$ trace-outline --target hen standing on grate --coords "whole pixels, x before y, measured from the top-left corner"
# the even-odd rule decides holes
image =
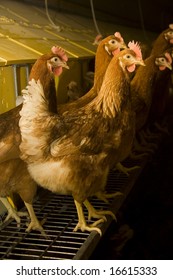
[[[27,169],[26,163],[22,161],[19,157],[20,130],[18,125],[19,117],[18,119],[20,105],[13,110],[1,115],[0,132],[2,136],[0,144],[1,148],[0,155],[0,172],[1,176],[0,185],[0,199],[7,209],[8,211],[8,215],[6,219],[13,218],[15,219],[18,225],[20,225],[20,217],[25,213],[18,212],[11,206],[6,197],[14,193],[18,193],[24,202],[27,209],[30,215],[31,221],[27,229],[28,232],[32,229],[41,231],[44,235],[43,229],[36,217],[34,211],[32,204],[35,195],[37,190],[37,185],[31,177]],[[43,87],[46,93],[45,100],[50,112],[56,112],[56,95],[55,86],[54,75],[60,75],[62,71],[62,67],[67,67],[66,60],[67,62],[67,57],[62,49],[58,47],[54,47],[54,52],[44,55],[36,61],[34,65],[30,74],[30,78],[40,79],[43,85]]]
[[[73,196],[78,215],[78,223],[74,230],[91,231],[95,230],[101,234],[101,232],[97,225],[104,221],[106,213],[112,215],[111,211],[96,211],[88,201],[89,197],[95,195],[97,192],[104,191],[109,170],[112,164],[122,161],[130,152],[133,140],[135,128],[135,116],[131,109],[130,92],[129,84],[130,82],[129,73],[135,70],[136,64],[144,65],[142,58],[140,47],[133,42],[129,42],[129,49],[120,52],[117,56],[113,57],[108,67],[100,90],[97,96],[90,102],[82,108],[69,113],[64,116],[50,113],[45,98],[45,94],[42,85],[39,81],[32,80],[24,91],[24,101],[19,124],[21,129],[22,141],[20,148],[23,160],[27,162],[29,171],[34,180],[40,185],[56,193],[69,194]],[[83,203],[88,208],[89,216],[99,219],[91,225],[87,224],[83,212]]]
[[[26,207],[30,213],[33,213],[32,203],[36,190],[36,185],[30,177],[27,171],[26,165],[19,157],[19,145],[21,141],[20,129],[18,124],[20,115],[19,115],[22,105],[16,107],[5,113],[0,115],[0,169],[2,174],[0,186],[0,199],[8,210],[8,215],[5,219],[14,218],[19,226],[20,224],[20,216],[24,214],[16,211],[10,204],[6,197],[6,196],[20,191],[20,195],[25,202]],[[62,67],[59,63],[59,56],[64,60],[62,61],[67,61],[67,57],[64,51],[60,48],[52,47],[52,53],[46,54],[39,58],[32,67],[30,75],[30,79],[40,79],[46,94],[46,98],[48,103],[48,108],[50,112],[57,112],[56,93],[54,75],[61,75]],[[96,70],[95,74],[97,78],[95,80],[95,88],[99,89],[108,64],[113,56],[113,53],[118,53],[121,48],[125,48],[125,43],[120,33],[116,31],[116,33],[105,38],[98,48],[96,55]],[[81,106],[94,97],[93,95],[88,93],[86,96],[75,104],[71,103],[70,106],[67,104],[60,105],[58,110],[67,111],[70,107],[70,109],[77,106]],[[32,214],[32,221],[27,230],[39,228],[39,224]],[[23,180],[25,176],[27,183],[24,188],[26,190],[22,190]],[[104,60],[104,64],[100,67],[101,62],[100,57]],[[52,69],[50,69],[49,60],[52,60]],[[15,173],[17,171],[20,165],[20,174]],[[26,193],[28,194],[26,198]]]

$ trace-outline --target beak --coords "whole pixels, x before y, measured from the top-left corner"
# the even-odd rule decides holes
[[[61,61],[58,66],[61,67],[65,67],[63,68],[69,69],[69,67],[65,61]]]
[[[172,70],[172,65],[169,63],[168,62],[165,66],[169,69]]]
[[[143,60],[140,60],[140,62],[139,60],[137,64],[142,66],[146,66],[146,65]]]
[[[120,50],[128,49],[127,48],[127,47],[125,43],[120,45]]]

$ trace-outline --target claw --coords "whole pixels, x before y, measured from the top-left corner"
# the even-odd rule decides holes
[[[82,232],[86,231],[90,232],[95,231],[99,233],[100,235],[101,237],[102,235],[102,233],[100,229],[91,225],[91,226],[88,225],[84,223],[84,225],[82,222],[82,225],[79,221],[78,223],[74,229],[73,230],[75,233],[79,228]]]
[[[76,226],[73,231],[77,231],[79,228],[82,232],[86,231],[90,231],[89,232],[93,231],[97,231],[100,235],[101,237],[102,235],[102,234],[101,230],[97,227],[95,226],[97,225],[103,222],[104,222],[104,220],[102,216],[99,220],[98,220],[92,224],[90,225],[87,224],[85,219],[83,211],[82,204],[78,202],[75,200],[74,200],[76,207],[78,215],[78,222]],[[87,203],[87,200],[85,200],[84,203],[84,205],[86,201]]]
[[[16,211],[12,206],[8,200],[9,199],[5,198],[1,197],[0,199],[3,204],[6,208],[8,212],[8,214],[4,221],[5,222],[6,222],[10,219],[13,218],[11,219],[15,219],[18,228],[20,227],[20,223],[21,221],[20,217],[27,216],[28,216],[28,213],[26,212]]]
[[[33,230],[38,231],[42,234],[41,235],[47,239],[49,239],[49,238],[45,232],[43,228],[39,222],[38,220],[34,221],[31,221],[27,227],[26,232],[28,232],[28,233]]]
[[[105,202],[105,203],[109,203],[108,199],[111,198],[113,198],[120,195],[123,195],[123,193],[119,191],[116,192],[111,194],[109,194],[102,192],[97,192],[96,194],[97,198]]]
[[[106,210],[96,210],[87,199],[86,201],[85,199],[84,204],[88,211],[88,219],[91,220],[91,218],[99,218],[105,220],[103,221],[107,221],[106,217],[104,216],[106,215],[110,215],[115,221],[116,219],[116,217],[112,211]]]
[[[32,230],[36,230],[41,232],[41,235],[45,237],[45,238],[49,238],[48,237],[45,232],[42,226],[43,223],[44,225],[45,220],[44,220],[40,223],[37,218],[36,216],[32,205],[28,203],[24,202],[27,209],[29,213],[31,220],[31,221],[26,230],[26,232],[30,232]]]
[[[131,172],[132,171],[140,168],[140,166],[136,166],[138,165],[132,167],[128,167],[130,168],[124,166],[120,163],[117,163],[119,164],[116,164],[116,169],[121,172],[122,172],[128,176],[129,176],[129,172]]]

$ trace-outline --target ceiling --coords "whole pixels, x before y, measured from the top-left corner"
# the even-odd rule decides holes
[[[105,1],[101,0],[92,0],[95,12],[96,19],[99,20],[105,19],[105,14],[107,20],[116,24],[118,24],[145,29],[150,31],[159,32],[167,27],[169,23],[173,23],[173,0],[154,0],[150,1],[142,0],[123,0],[119,1],[113,0],[109,0]],[[77,14],[88,17],[92,17],[91,7],[90,0],[47,0],[48,6],[50,8],[52,8],[58,11],[65,11],[69,13]],[[23,3],[24,1],[30,4],[45,6],[45,0],[21,0]]]

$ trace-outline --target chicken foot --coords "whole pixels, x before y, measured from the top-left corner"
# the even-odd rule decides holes
[[[169,135],[170,134],[168,129],[167,124],[162,125],[157,122],[155,122],[154,125],[159,132],[164,133]]]
[[[116,219],[116,218],[113,212],[108,210],[96,210],[87,199],[86,201],[85,199],[84,204],[88,211],[88,220],[91,220],[91,218],[99,218],[105,220],[103,221],[107,221],[106,217],[104,216],[106,215],[110,215],[115,221]]]
[[[148,139],[151,143],[151,141],[156,141],[160,138],[161,134],[161,133],[157,131],[158,132],[153,132],[152,133],[151,128],[147,127],[144,132],[142,131],[139,133],[143,133],[147,135],[147,141]]]
[[[17,223],[17,227],[20,227],[20,223],[21,221],[20,217],[27,216],[28,216],[28,213],[26,212],[16,211],[12,206],[6,197],[4,198],[5,197],[0,197],[0,200],[6,208],[8,212],[8,214],[4,221],[5,222],[7,222],[10,218],[15,219],[15,220]]]
[[[38,220],[36,216],[32,205],[28,203],[24,202],[27,209],[28,210],[31,221],[28,226],[26,230],[26,232],[30,232],[32,230],[36,230],[41,232],[41,235],[47,238],[47,236],[41,224]]]
[[[90,232],[95,231],[97,231],[100,235],[101,237],[102,235],[102,234],[101,230],[97,227],[96,226],[101,223],[105,221],[102,219],[100,219],[94,223],[90,225],[87,225],[84,215],[83,211],[82,204],[78,202],[75,199],[74,201],[76,206],[78,217],[78,222],[76,226],[73,231],[77,231],[79,228],[83,233],[85,230]]]
[[[147,152],[136,154],[135,150],[134,150],[130,152],[129,157],[130,159],[135,160],[140,160],[144,157],[149,155],[148,154]]]
[[[156,143],[151,142],[153,143],[150,142],[153,141],[149,139],[151,138],[148,131],[142,131],[139,133],[139,137],[140,145],[146,147],[150,149],[154,149],[153,150],[158,148],[158,144]]]
[[[119,191],[118,191],[114,193],[108,194],[104,192],[100,192],[102,191],[98,192],[95,194],[97,198],[105,202],[105,203],[109,203],[108,199],[113,198],[120,195],[123,195],[123,193]]]
[[[136,138],[135,137],[134,144],[133,148],[132,153],[140,153],[140,155],[143,154],[148,154],[146,155],[151,154],[154,152],[152,148],[146,146],[142,146],[142,144],[138,142]]]
[[[129,172],[131,172],[132,171],[140,168],[141,167],[137,165],[132,167],[127,167],[123,166],[120,162],[118,164],[117,162],[115,169],[116,169],[121,172],[127,175],[128,176],[129,176]]]

